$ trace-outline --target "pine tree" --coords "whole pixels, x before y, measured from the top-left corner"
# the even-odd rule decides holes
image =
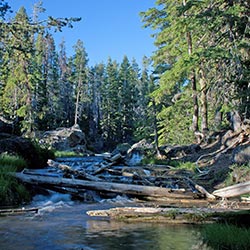
[[[178,100],[172,103],[168,101],[160,115],[163,120],[161,123],[162,127],[162,137],[168,138],[174,129],[170,127],[166,128],[166,119],[172,121],[171,124],[175,124],[176,119],[180,122],[179,127],[183,128],[187,137],[192,138],[189,134],[190,122],[190,110],[186,108],[190,106],[192,100],[187,97],[193,95],[193,107],[194,111],[193,116],[193,128],[197,127],[198,115],[197,97],[199,98],[201,125],[201,129],[204,135],[213,122],[212,113],[218,112],[218,106],[222,111],[224,106],[230,109],[234,106],[239,106],[241,98],[236,98],[237,93],[239,93],[238,82],[242,82],[243,89],[250,90],[245,81],[249,77],[244,69],[249,59],[243,61],[242,52],[247,45],[246,38],[247,24],[247,9],[249,4],[245,2],[239,1],[175,1],[159,0],[157,2],[158,8],[153,8],[142,14],[145,25],[157,30],[155,44],[159,47],[154,56],[155,66],[168,65],[168,70],[164,71],[160,76],[160,85],[154,94],[155,98],[159,100],[167,100],[168,96],[173,97],[178,96]],[[178,106],[180,104],[187,110],[184,114]],[[184,115],[185,119],[177,119],[180,114]],[[193,85],[197,82],[199,84],[197,88]],[[241,107],[246,107],[246,101]]]
[[[119,113],[120,117],[119,121],[120,139],[121,142],[128,142],[132,140],[132,138],[134,127],[134,119],[135,115],[134,111],[136,100],[136,89],[137,85],[138,77],[137,67],[133,69],[127,57],[128,56],[124,56],[123,60],[120,66],[118,78],[119,78],[119,90],[118,94],[119,98]]]
[[[34,93],[34,109],[36,110],[37,116],[36,122],[39,130],[48,129],[53,129],[57,127],[59,123],[59,117],[57,117],[57,112],[59,109],[59,96],[58,75],[59,71],[58,66],[58,56],[56,51],[55,44],[54,40],[51,34],[48,33],[44,35],[39,34],[36,40],[36,55],[34,59],[36,67],[35,68],[36,81],[36,85]]]
[[[119,66],[117,62],[113,61],[109,57],[106,67],[106,75],[104,84],[102,86],[101,93],[102,91],[101,106],[102,107],[101,114],[101,126],[102,134],[104,141],[104,145],[111,148],[116,145],[120,140],[120,133],[121,133],[119,124],[120,122],[120,112],[119,114],[120,109],[119,104],[120,106],[120,99],[119,95],[120,89],[118,77]]]
[[[87,58],[87,54],[83,45],[83,42],[79,39],[74,47],[75,51],[75,55],[71,58],[71,75],[70,79],[73,85],[73,89],[75,89],[75,107],[74,124],[78,124],[80,122],[87,119],[88,116],[87,116],[86,112],[88,108],[89,99],[88,94],[88,71],[87,64],[88,60]],[[85,114],[82,113],[85,112]]]
[[[34,78],[32,74],[33,70],[32,60],[34,53],[33,39],[35,31],[31,24],[31,22],[27,15],[25,8],[21,7],[12,22],[16,25],[11,27],[11,31],[6,38],[5,42],[8,42],[8,49],[5,55],[5,63],[8,70],[7,76],[5,76],[6,81],[3,92],[2,99],[3,111],[10,118],[14,119],[18,117],[22,119],[23,129],[27,133],[31,132],[34,121],[32,110],[32,93],[34,85]]]
[[[102,112],[102,97],[103,99],[102,92],[103,86],[105,82],[105,64],[101,63],[90,68],[89,73],[90,95],[90,100],[91,106],[90,110],[91,112],[89,122],[89,138],[93,141],[98,141],[99,143],[103,142],[103,141],[100,135],[101,135],[101,119],[103,115]]]
[[[70,68],[68,63],[68,59],[66,53],[65,42],[64,40],[60,43],[59,48],[60,46],[59,53],[59,77],[58,81],[60,94],[59,98],[59,108],[60,108],[57,112],[57,116],[60,117],[62,127],[63,126],[64,126],[68,127],[73,125],[74,123],[74,109],[75,111],[74,104],[74,90],[69,78],[70,76]]]
[[[148,139],[150,138],[152,133],[153,133],[152,128],[152,122],[149,105],[151,99],[149,95],[153,90],[151,87],[152,82],[149,73],[149,60],[146,56],[143,59],[143,66],[141,74],[138,74],[138,82],[136,88],[136,101],[134,113],[135,113],[135,124],[134,137],[135,137],[137,141],[143,139]]]

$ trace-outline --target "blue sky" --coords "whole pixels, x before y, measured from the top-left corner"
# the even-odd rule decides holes
[[[83,41],[89,60],[89,65],[93,65],[102,62],[106,63],[109,56],[114,60],[121,62],[124,56],[127,55],[129,59],[135,58],[138,63],[141,64],[141,60],[144,55],[149,57],[155,49],[153,37],[149,36],[154,32],[152,30],[142,28],[143,24],[140,19],[139,12],[145,11],[154,6],[156,0],[43,0],[43,6],[46,10],[45,15],[56,17],[82,17],[81,21],[74,24],[74,29],[64,28],[62,32],[54,34],[55,39],[57,46],[64,38],[68,56],[72,55],[73,51],[73,46],[79,38]],[[39,0],[7,0],[15,13],[21,6],[25,7],[30,16],[32,12],[32,6]]]

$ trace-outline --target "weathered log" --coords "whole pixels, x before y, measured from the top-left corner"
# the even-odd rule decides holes
[[[206,198],[213,200],[217,199],[216,198],[213,194],[211,194],[203,187],[197,184],[190,179],[186,177],[183,179],[186,179],[193,187],[194,188],[202,194],[204,194]]]
[[[14,215],[26,213],[31,212],[37,213],[39,209],[40,208],[17,208],[15,209],[0,209],[0,215]]]
[[[71,175],[76,175],[79,179],[79,177],[82,178],[93,181],[101,181],[101,179],[95,176],[89,174],[82,170],[80,171],[72,169],[70,166],[63,164],[61,164],[50,159],[47,162],[47,163],[50,167],[57,168]]]
[[[93,174],[95,175],[100,173],[107,169],[113,165],[113,163],[108,163],[110,164],[106,163],[107,164],[101,163],[99,168],[96,170],[95,170]]]
[[[211,194],[203,187],[197,184],[195,184],[195,187],[199,192],[204,194],[208,199],[212,199],[213,200],[217,198],[212,194]]]
[[[117,154],[116,154],[109,159],[111,162],[116,162],[121,159],[123,159],[122,155],[119,153]]]
[[[172,198],[181,199],[181,198],[188,199],[193,199],[193,193],[189,191],[175,190],[168,188],[157,187],[136,185],[130,184],[113,183],[107,182],[101,182],[89,181],[73,179],[61,178],[47,177],[43,178],[42,176],[27,175],[22,173],[13,173],[14,176],[24,182],[36,185],[51,185],[69,187],[75,188],[95,190],[100,191],[118,193],[131,195],[138,196],[143,196]]]
[[[154,222],[177,223],[177,224],[190,223],[197,223],[195,224],[206,223],[217,222],[218,220],[229,221],[233,218],[241,217],[243,214],[249,218],[250,216],[250,210],[244,210],[236,211],[238,210],[228,209],[224,210],[222,209],[200,208],[166,208],[144,207],[118,207],[105,210],[95,210],[87,211],[88,216],[107,217],[113,220],[126,221],[133,221]]]
[[[237,184],[220,189],[217,190],[213,192],[213,195],[224,198],[236,197],[245,194],[250,193],[250,181],[248,181],[246,182]]]
[[[112,157],[107,159],[110,163],[104,162],[101,163],[99,168],[95,171],[94,172],[93,174],[95,175],[100,173],[104,171],[105,170],[106,170],[115,164],[120,160],[123,159],[122,155],[119,153],[117,154]]]

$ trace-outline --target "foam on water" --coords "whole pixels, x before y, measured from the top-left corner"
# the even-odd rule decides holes
[[[51,212],[58,208],[70,206],[71,206],[75,203],[71,200],[71,195],[67,194],[62,194],[54,192],[50,192],[52,193],[48,196],[42,195],[37,195],[33,197],[32,206],[33,207],[39,207],[39,209],[37,215],[42,215],[42,214]]]
[[[108,203],[123,204],[132,203],[136,201],[133,199],[128,198],[126,195],[118,195],[114,198],[110,199],[103,199],[99,202],[102,203]]]

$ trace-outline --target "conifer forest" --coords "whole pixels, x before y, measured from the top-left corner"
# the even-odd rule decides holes
[[[84,46],[84,41],[78,40],[74,47],[74,55],[67,56],[65,42],[61,42],[57,49],[53,36],[54,31],[61,32],[65,29],[74,28],[74,24],[79,18],[64,18],[50,17],[46,20],[40,20],[39,16],[44,10],[40,4],[35,5],[32,17],[28,16],[25,7],[21,7],[10,21],[5,15],[11,10],[6,0],[0,0],[0,116],[7,120],[17,122],[21,135],[33,137],[40,131],[52,130],[61,127],[70,127],[77,123],[85,134],[90,143],[104,149],[110,149],[121,143],[133,143],[145,138],[158,145],[191,143],[197,140],[197,134],[205,135],[232,126],[237,126],[237,121],[242,122],[250,118],[250,2],[245,0],[239,1],[226,1],[222,0],[210,1],[187,1],[157,0],[155,6],[144,12],[139,13],[144,28],[151,29],[156,49],[151,58],[144,57],[142,65],[125,55],[122,61],[118,62],[110,58],[104,63],[99,63],[93,66],[88,65],[88,53]]]

